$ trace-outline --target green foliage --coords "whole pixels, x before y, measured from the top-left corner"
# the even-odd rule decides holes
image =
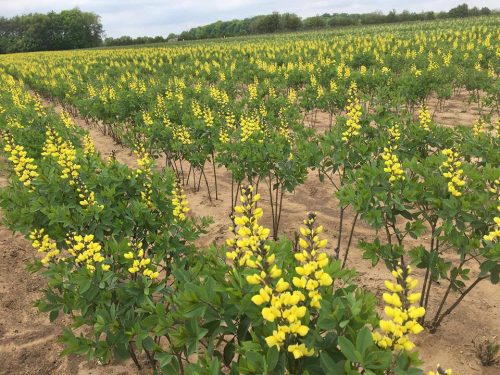
[[[94,13],[80,11],[76,8],[71,10],[64,10],[59,13],[51,12],[47,14],[30,14],[14,17],[9,19],[5,18],[0,18],[0,53],[7,53],[37,51],[77,49],[93,47],[99,46],[102,42],[103,29],[100,21],[100,17]]]

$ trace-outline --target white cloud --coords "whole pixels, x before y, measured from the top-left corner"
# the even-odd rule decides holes
[[[318,14],[339,12],[354,13],[362,13],[374,11],[388,12],[393,9],[399,11],[406,10],[419,12],[431,10],[436,11],[447,10],[466,1],[471,6],[498,8],[498,2],[494,0],[475,1],[455,0],[422,0],[418,2],[411,2],[392,0],[270,0],[189,0],[182,1],[158,0],[23,0],[0,0],[1,16],[8,17],[33,12],[45,13],[53,10],[57,11],[78,7],[84,11],[91,11],[100,15],[106,34],[113,37],[124,35],[136,36],[149,35],[166,35],[171,32],[179,32],[194,27],[221,20],[227,20],[249,17],[260,14],[267,14],[273,11],[286,12],[293,12],[303,17],[312,16]]]

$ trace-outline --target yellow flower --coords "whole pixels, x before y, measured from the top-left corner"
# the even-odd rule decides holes
[[[290,285],[289,284],[289,283],[285,281],[283,280],[285,279],[281,278],[276,285],[275,290],[279,293],[281,293],[288,289]]]
[[[314,349],[307,349],[307,347],[303,344],[294,344],[296,345],[292,345],[288,346],[288,351],[292,353],[295,359],[297,359],[301,358],[305,356],[310,356],[314,355]]]

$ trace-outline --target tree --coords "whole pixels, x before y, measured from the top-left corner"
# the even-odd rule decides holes
[[[286,31],[292,31],[299,30],[302,26],[302,21],[296,14],[290,13],[285,13],[281,15],[280,24],[280,29]]]
[[[481,7],[480,14],[483,15],[490,15],[492,13],[490,9],[487,7],[483,7],[482,9]]]
[[[465,3],[462,4],[449,10],[448,15],[453,18],[461,18],[468,17],[469,15],[469,9],[467,4]]]
[[[322,28],[326,26],[326,22],[324,18],[320,16],[316,16],[307,18],[303,21],[303,25],[305,29],[317,29]]]
[[[59,13],[51,12],[47,14],[29,14],[21,16],[17,16],[10,19],[0,18],[0,53],[21,52],[45,50],[58,50],[95,47],[102,44],[103,29],[99,16],[93,13],[83,12],[76,8],[75,9],[63,11]]]

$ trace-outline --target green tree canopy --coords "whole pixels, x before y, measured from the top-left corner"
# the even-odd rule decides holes
[[[73,9],[61,11],[60,13],[51,12],[47,14],[41,14],[37,13],[18,16],[11,18],[0,18],[0,53],[24,52],[50,50],[62,50],[94,47],[102,44],[103,28],[98,15],[90,12],[83,12],[77,8]]]

